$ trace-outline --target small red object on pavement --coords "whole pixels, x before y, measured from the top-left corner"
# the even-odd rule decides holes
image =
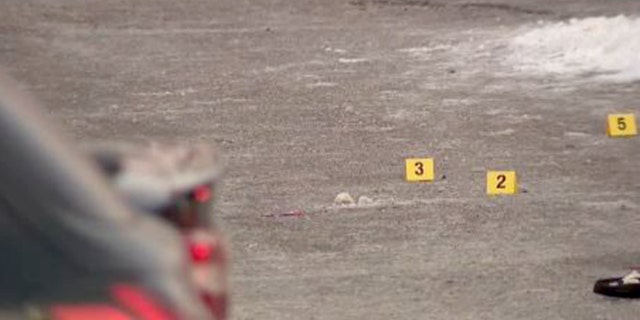
[[[294,217],[298,218],[306,216],[306,212],[303,210],[298,209],[290,211],[275,213],[270,213],[263,215],[266,217],[276,218],[285,217]]]

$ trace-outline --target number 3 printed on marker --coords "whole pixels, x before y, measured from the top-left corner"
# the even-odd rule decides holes
[[[419,176],[422,176],[424,173],[424,166],[422,162],[416,162],[415,165],[415,174]]]
[[[434,162],[433,158],[409,158],[405,160],[405,175],[406,181],[411,182],[424,182],[433,181],[434,175]]]

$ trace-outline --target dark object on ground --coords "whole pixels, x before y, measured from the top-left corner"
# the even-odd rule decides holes
[[[262,215],[265,217],[273,218],[292,217],[299,218],[304,217],[307,215],[305,211],[298,209],[292,211],[273,213],[269,213]]]
[[[33,102],[16,90],[17,86],[0,75],[0,147],[3,154],[0,164],[0,252],[5,258],[0,266],[0,313],[3,319],[22,318],[65,319],[211,319],[210,313],[199,297],[199,292],[190,279],[183,257],[187,254],[180,240],[181,235],[153,216],[136,214],[110,191],[101,177],[61,138],[53,134],[46,123],[32,108]]]
[[[594,293],[612,297],[625,298],[640,298],[640,274],[634,271],[625,277],[601,279],[597,281],[594,286]]]

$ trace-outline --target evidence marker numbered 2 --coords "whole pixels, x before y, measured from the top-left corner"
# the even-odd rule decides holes
[[[405,177],[408,182],[428,182],[434,180],[434,162],[433,158],[409,158],[405,160]]]
[[[488,195],[512,195],[517,193],[517,179],[515,171],[488,171],[487,174],[486,189]]]
[[[609,136],[614,137],[624,137],[633,136],[637,135],[637,126],[636,119],[634,114],[611,114],[608,116],[607,127],[607,132]]]

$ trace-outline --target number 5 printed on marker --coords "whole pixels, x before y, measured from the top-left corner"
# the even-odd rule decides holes
[[[634,114],[612,114],[608,116],[607,125],[607,132],[609,136],[614,137],[620,137],[633,136],[637,135],[637,128],[636,119]]]
[[[619,130],[621,131],[625,131],[627,128],[626,122],[624,117],[618,117],[617,120],[617,125]]]

